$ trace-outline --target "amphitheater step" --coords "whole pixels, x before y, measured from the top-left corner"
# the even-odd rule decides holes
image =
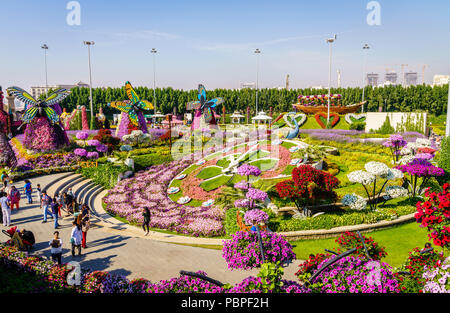
[[[74,180],[79,178],[81,175],[73,173],[72,174],[72,175],[67,176],[62,179],[57,179],[53,181],[47,190],[48,195],[52,196],[53,197],[56,193],[61,194],[61,190],[70,183]]]

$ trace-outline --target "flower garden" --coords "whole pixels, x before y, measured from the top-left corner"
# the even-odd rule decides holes
[[[281,114],[267,129],[253,125],[191,130],[184,125],[172,130],[135,126],[125,113],[116,129],[104,128],[89,130],[85,108],[61,115],[64,131],[40,117],[27,125],[25,132],[12,138],[9,143],[17,160],[15,168],[4,168],[13,179],[20,180],[35,175],[74,171],[109,190],[103,200],[103,207],[111,216],[138,227],[145,221],[141,210],[148,208],[151,214],[150,226],[153,230],[186,236],[223,239],[222,255],[230,270],[260,269],[258,276],[251,276],[236,285],[216,284],[205,278],[185,276],[157,283],[141,279],[132,281],[104,272],[85,272],[82,287],[78,288],[66,285],[67,268],[17,251],[7,246],[0,247],[0,271],[18,271],[26,280],[37,281],[29,288],[47,292],[116,293],[205,292],[370,293],[441,292],[449,290],[448,249],[450,242],[450,188],[448,176],[450,147],[447,138],[440,145],[416,131],[394,131],[386,125],[378,131],[365,132],[361,126],[366,119],[364,115],[333,113],[328,126],[322,112],[311,114],[296,113]],[[350,226],[395,222],[401,218],[417,223],[429,232],[429,241],[439,252],[412,250],[401,267],[393,267],[382,260],[391,253],[370,237],[346,230]],[[282,280],[283,267],[297,258],[292,238],[306,230],[315,234],[341,227],[340,236],[336,239],[337,251],[327,253],[317,252],[299,266],[297,281]],[[300,96],[298,105],[311,109],[327,100],[324,96]],[[332,97],[333,108],[343,108],[340,94]],[[34,135],[44,139],[40,145],[31,139]],[[173,153],[182,146],[182,153]]]

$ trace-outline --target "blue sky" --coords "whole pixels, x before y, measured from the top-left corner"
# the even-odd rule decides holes
[[[69,26],[66,22],[68,1],[64,0],[0,0],[2,40],[0,47],[1,74],[0,83],[4,88],[15,84],[26,88],[37,85],[45,85],[43,43],[48,44],[48,84],[89,82],[87,48],[82,44],[83,40],[92,40],[96,43],[92,50],[93,85],[119,87],[128,79],[136,86],[153,86],[153,60],[150,51],[152,47],[157,48],[156,64],[157,86],[187,89],[195,89],[200,82],[208,89],[221,88],[238,88],[241,83],[256,81],[256,58],[254,48],[261,48],[259,84],[261,88],[284,85],[286,74],[290,75],[291,87],[298,88],[328,84],[328,47],[324,40],[336,32],[339,36],[333,47],[333,86],[337,84],[336,70],[341,69],[343,86],[356,86],[362,84],[363,56],[361,47],[367,42],[371,47],[367,59],[367,70],[383,75],[388,67],[400,73],[400,64],[408,64],[407,70],[418,71],[421,82],[422,64],[428,64],[425,79],[429,84],[434,74],[450,74],[450,57],[449,22],[450,1],[442,0],[421,1],[417,0],[381,0],[381,26],[369,26],[366,21],[368,0],[348,0],[344,1],[318,0],[313,1],[295,0],[239,0],[220,1],[186,0],[131,0],[125,1],[81,0],[81,26]]]

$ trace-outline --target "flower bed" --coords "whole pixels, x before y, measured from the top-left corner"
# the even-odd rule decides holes
[[[324,270],[312,281],[315,290],[324,293],[399,293],[398,282],[394,277],[390,266],[386,263],[375,261],[368,262],[361,257],[349,256],[339,260],[335,263]],[[330,259],[325,259],[318,267],[318,269],[322,268]]]
[[[249,277],[234,286],[226,286],[220,287],[203,279],[182,275],[178,277],[154,283],[142,278],[129,280],[123,276],[115,275],[101,271],[87,271],[82,269],[80,282],[81,286],[69,286],[67,282],[67,276],[70,271],[67,269],[66,265],[59,266],[52,261],[45,260],[39,257],[31,256],[27,256],[27,253],[18,251],[16,248],[7,246],[0,244],[0,264],[5,270],[33,274],[25,277],[31,281],[24,281],[25,284],[34,285],[38,280],[40,289],[33,291],[42,292],[60,292],[83,293],[106,293],[110,294],[115,293],[235,293],[266,292],[272,292],[271,288],[267,289],[271,282],[261,273],[256,277]],[[311,291],[307,288],[303,287],[293,281],[280,280],[278,277],[276,284],[282,286],[278,292],[297,293],[304,293]],[[198,271],[196,274],[207,276],[206,272]],[[9,289],[13,293],[16,289],[14,287]]]
[[[263,264],[257,233],[251,232],[240,231],[233,235],[231,240],[227,240],[223,242],[223,253],[222,255],[227,262],[228,268],[233,269],[246,269],[246,270],[258,267]],[[266,262],[281,263],[289,262],[296,258],[291,245],[285,240],[283,236],[270,232],[261,232],[261,239],[264,252],[264,259]]]
[[[167,193],[168,185],[180,172],[191,164],[191,161],[180,160],[166,164],[151,167],[148,171],[138,173],[132,178],[123,180],[114,187],[104,199],[107,211],[112,214],[124,218],[129,222],[133,224],[139,224],[143,223],[142,208],[149,207],[151,214],[151,227],[168,230],[190,235],[211,237],[224,235],[223,221],[224,215],[223,211],[215,206],[207,207],[191,207],[177,204],[170,200]]]

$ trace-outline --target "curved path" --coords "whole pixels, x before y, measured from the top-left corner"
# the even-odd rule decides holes
[[[152,232],[146,238],[137,227],[123,224],[117,221],[115,225],[110,225],[115,220],[99,210],[87,235],[87,249],[82,249],[82,256],[71,257],[70,235],[72,227],[72,218],[60,219],[60,236],[63,240],[63,264],[74,260],[79,262],[83,268],[108,271],[115,274],[123,275],[130,279],[142,277],[154,282],[179,276],[179,270],[195,271],[204,270],[210,277],[226,283],[236,283],[251,275],[256,275],[259,271],[229,271],[220,250],[206,249],[170,243],[161,241],[168,241],[191,244],[189,240],[183,242],[183,237],[189,239],[189,237]],[[11,219],[12,225],[31,230],[35,235],[36,243],[32,251],[33,254],[50,257],[49,241],[54,235],[53,221],[49,217],[47,223],[42,223],[43,216],[38,204],[36,191],[33,192],[34,204],[28,205],[23,190],[24,181],[19,181],[13,184],[23,193],[19,211],[14,210]],[[80,192],[79,197],[86,199],[90,196],[97,195],[94,199],[96,208],[101,207],[101,199],[105,192],[92,186],[89,190],[89,181],[79,178],[74,180],[74,175],[69,173],[62,173],[53,175],[30,178],[34,191],[38,182],[42,188],[47,188],[49,196],[53,196],[55,191],[60,191],[69,186],[75,190],[85,190],[86,195]],[[301,261],[296,261],[285,269],[284,279],[296,280],[295,274]],[[4,242],[9,238],[2,234]],[[216,244],[222,241],[215,239]],[[203,243],[199,239],[196,243]]]

